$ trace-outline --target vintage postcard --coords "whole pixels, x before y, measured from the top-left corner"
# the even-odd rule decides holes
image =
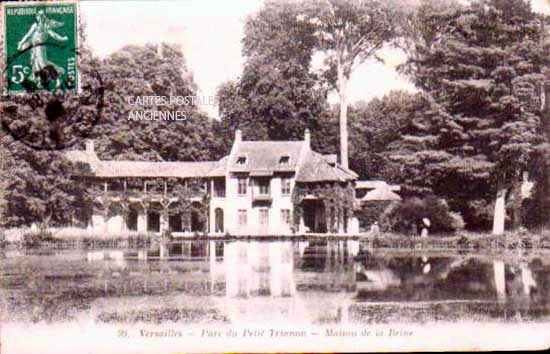
[[[0,353],[360,352],[415,351],[543,350],[550,346],[550,6],[549,0],[160,0],[69,0],[65,1],[1,1],[0,7]]]

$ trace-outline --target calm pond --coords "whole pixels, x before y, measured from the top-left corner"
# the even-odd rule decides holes
[[[219,324],[286,323],[317,325],[355,323],[420,323],[457,320],[545,322],[550,318],[550,258],[543,254],[507,254],[499,256],[420,251],[408,252],[363,249],[357,240],[334,241],[187,241],[147,250],[68,250],[8,251],[0,254],[0,316],[6,322],[50,322],[82,320],[114,324],[178,322],[182,324],[205,323]]]

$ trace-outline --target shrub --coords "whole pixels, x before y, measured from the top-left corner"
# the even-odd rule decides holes
[[[520,239],[520,246],[525,249],[529,249],[533,248],[534,244],[534,240],[527,236],[525,236]]]
[[[360,230],[368,230],[374,222],[379,221],[380,217],[390,204],[390,201],[370,201],[361,204],[361,208],[355,212],[355,216],[358,218],[360,225]]]
[[[460,248],[467,248],[471,247],[471,243],[469,239],[465,236],[463,234],[457,242],[457,246]]]
[[[451,224],[452,230],[457,231],[464,230],[465,226],[465,223],[460,213],[454,212],[452,211],[448,213],[451,220]]]
[[[408,234],[418,234],[422,226],[422,219],[427,218],[431,221],[430,232],[453,232],[464,228],[464,222],[460,214],[451,212],[447,203],[444,199],[433,197],[429,197],[422,199],[414,197],[404,201],[391,203],[381,216],[380,224],[384,230]]]
[[[466,202],[464,206],[460,207],[463,216],[467,223],[468,223],[469,229],[484,230],[488,229],[492,227],[494,208],[494,203],[492,204],[482,199],[477,199]]]
[[[524,224],[528,228],[533,228],[542,225],[541,218],[541,211],[536,201],[530,198],[527,198],[522,201],[521,209],[523,226]]]
[[[30,231],[23,234],[23,246],[26,248],[36,248],[41,246],[47,242],[55,242],[56,240],[51,232],[46,229],[41,229],[37,231]]]
[[[0,249],[6,247],[8,242],[7,242],[5,234],[3,232],[1,233],[0,234]]]

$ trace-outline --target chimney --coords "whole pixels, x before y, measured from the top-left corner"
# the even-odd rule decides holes
[[[240,129],[237,129],[235,132],[235,142],[239,142],[242,141],[242,133]]]
[[[95,152],[94,145],[94,140],[90,139],[86,141],[85,146],[85,151],[88,153],[93,153]]]
[[[306,128],[304,135],[304,141],[309,149],[311,146],[311,135],[310,130]]]

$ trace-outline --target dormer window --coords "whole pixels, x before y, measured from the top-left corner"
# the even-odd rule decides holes
[[[284,155],[280,157],[279,164],[284,165],[286,165],[290,163],[290,156],[286,155]]]
[[[236,161],[236,164],[241,165],[245,165],[247,160],[246,157],[247,156],[239,156]]]

